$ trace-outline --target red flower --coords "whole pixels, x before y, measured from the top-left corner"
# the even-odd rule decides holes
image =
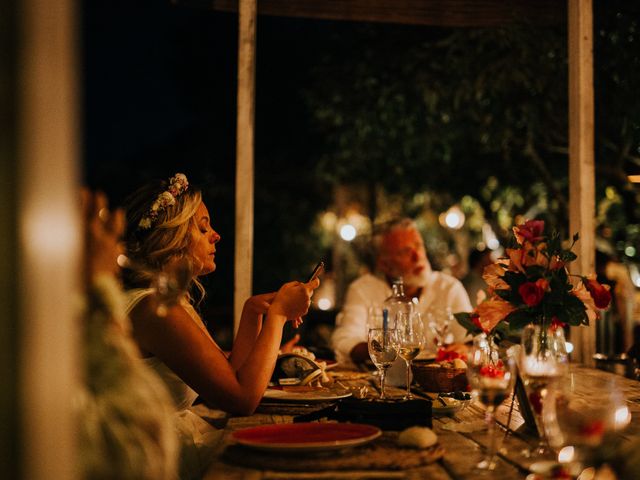
[[[550,329],[555,332],[558,328],[563,328],[567,325],[566,323],[561,321],[556,317],[554,316],[552,319],[551,326],[550,324]]]
[[[519,244],[523,244],[524,241],[535,243],[543,239],[544,224],[544,220],[527,220],[524,224],[513,227],[513,231],[516,238]]]
[[[583,278],[583,282],[585,286],[589,292],[594,301],[596,307],[600,309],[606,309],[609,305],[611,301],[611,294],[609,290],[610,286],[603,285],[598,282],[594,279]]]
[[[519,287],[518,291],[524,302],[527,306],[532,307],[538,305],[542,300],[544,296],[545,291],[548,287],[548,282],[543,279],[539,279],[535,282],[528,282],[524,283]]]
[[[472,323],[476,326],[481,330],[486,333],[488,333],[484,328],[480,321],[479,315],[476,313],[474,314],[472,314],[471,319]]]

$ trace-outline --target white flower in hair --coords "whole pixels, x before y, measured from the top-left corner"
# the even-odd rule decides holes
[[[165,207],[174,205],[176,202],[174,195],[168,191],[163,191],[158,197],[157,202],[161,207]]]
[[[168,189],[159,194],[154,201],[146,215],[142,217],[138,225],[139,229],[150,229],[160,212],[171,206],[175,205],[176,201],[176,198],[189,188],[189,184],[187,178],[183,173],[176,173],[169,181]]]

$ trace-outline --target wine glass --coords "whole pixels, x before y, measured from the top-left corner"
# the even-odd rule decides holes
[[[623,394],[614,377],[605,379],[597,377],[586,377],[571,373],[561,382],[555,382],[549,389],[545,399],[542,418],[545,431],[550,445],[557,453],[557,460],[564,465],[569,473],[577,476],[592,460],[596,448],[600,446],[608,433],[622,430],[630,423],[631,415]]]
[[[429,327],[433,333],[436,343],[438,349],[451,342],[449,340],[450,333],[449,331],[452,317],[451,308],[444,310],[439,309],[431,310],[427,313]]]
[[[386,371],[396,359],[398,355],[398,349],[397,332],[395,329],[375,328],[370,328],[368,334],[368,349],[370,357],[376,367],[380,373],[380,399],[385,400],[387,397],[385,391],[385,383]]]
[[[156,311],[159,316],[165,316],[171,306],[176,305],[187,292],[191,281],[193,277],[193,267],[190,260],[184,257],[180,257],[168,262],[162,269],[153,273],[151,286],[154,290],[154,297],[156,304]]]
[[[411,380],[410,378],[412,361],[418,356],[424,345],[425,338],[422,317],[419,312],[398,312],[396,324],[398,345],[398,356],[402,358],[406,364],[406,393],[404,398],[407,400],[413,399],[410,388]]]
[[[367,312],[367,319],[366,326],[365,335],[368,335],[369,328],[381,328],[383,325],[383,308],[381,305],[377,305],[373,304],[368,307]]]
[[[486,421],[488,429],[488,446],[485,457],[475,467],[481,472],[491,472],[495,467],[495,458],[497,450],[497,440],[495,432],[495,410],[508,396],[514,385],[516,374],[516,366],[515,359],[509,355],[501,357],[497,347],[492,338],[483,333],[475,337],[468,356],[468,365],[467,374],[473,395],[486,407]]]
[[[520,372],[534,416],[540,439],[536,449],[527,453],[541,457],[552,455],[542,420],[543,410],[545,399],[549,391],[566,373],[568,367],[567,362],[566,348],[562,329],[543,328],[538,325],[528,325],[523,329],[519,363]]]

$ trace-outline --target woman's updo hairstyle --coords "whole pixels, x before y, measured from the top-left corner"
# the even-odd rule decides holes
[[[127,255],[133,268],[125,270],[125,285],[129,288],[149,286],[153,273],[160,270],[170,261],[181,258],[187,258],[191,240],[191,229],[196,226],[195,214],[202,200],[201,191],[189,186],[186,177],[182,174],[177,174],[168,181],[153,181],[137,190],[126,199],[124,203],[126,222],[125,239]]]

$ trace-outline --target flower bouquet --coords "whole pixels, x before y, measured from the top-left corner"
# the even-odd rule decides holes
[[[597,317],[597,309],[606,309],[611,301],[609,286],[600,284],[593,274],[586,276],[570,275],[566,266],[578,257],[571,250],[579,238],[578,234],[573,235],[571,246],[564,248],[559,233],[545,234],[543,220],[530,220],[513,228],[513,237],[504,257],[484,269],[483,278],[488,286],[488,297],[471,312],[455,313],[456,320],[472,334],[481,333],[503,335],[507,327],[511,330],[517,330],[531,324],[545,328],[569,325],[573,326],[586,325]]]
[[[540,442],[536,450],[538,454],[547,454],[546,441],[542,424],[542,404],[547,387],[564,373],[567,356],[562,327],[586,325],[597,317],[597,309],[606,309],[611,301],[610,288],[597,282],[595,275],[583,276],[569,274],[567,265],[578,257],[571,250],[580,237],[575,234],[569,247],[565,248],[560,237],[556,232],[546,234],[542,220],[532,220],[513,228],[513,237],[504,257],[484,269],[483,277],[488,286],[488,296],[471,313],[455,313],[456,320],[474,335],[481,333],[486,334],[490,342],[506,335],[506,331],[522,330],[522,340],[519,369],[522,381],[518,378],[514,392],[518,398],[525,423],[538,431]]]

